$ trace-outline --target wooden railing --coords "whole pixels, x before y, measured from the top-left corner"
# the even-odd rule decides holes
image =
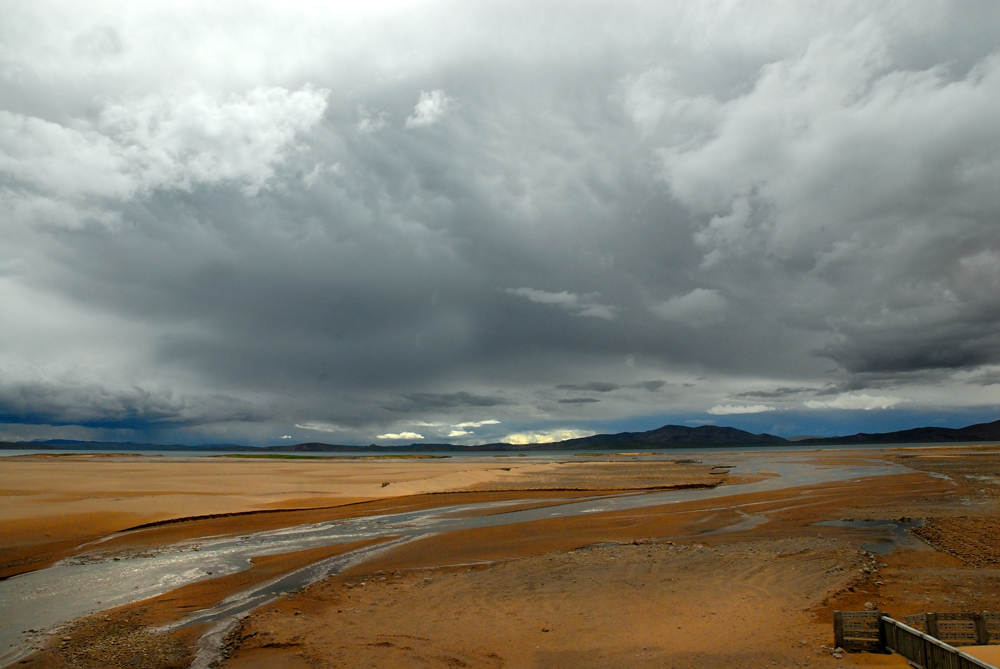
[[[995,669],[993,666],[969,655],[942,641],[887,616],[882,616],[881,623],[884,632],[886,648],[904,657],[912,664],[923,669]]]
[[[899,654],[920,669],[997,669],[991,665],[964,653],[948,643],[877,611],[852,612],[836,611],[834,617],[835,646],[851,651],[884,652],[888,650]],[[974,626],[983,630],[974,629],[973,636],[981,636],[986,629],[983,620],[986,614],[928,614],[935,623],[946,615],[950,619],[975,620]],[[985,643],[993,641],[988,632]]]

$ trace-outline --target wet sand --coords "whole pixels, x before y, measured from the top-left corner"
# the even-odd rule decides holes
[[[369,499],[389,498],[461,487],[487,481],[503,473],[499,466],[489,462],[407,460],[403,461],[326,460],[302,461],[148,457],[31,455],[0,459],[0,522],[4,540],[0,549],[0,578],[44,566],[73,552],[79,545],[131,527],[172,519],[279,509],[297,509],[336,506]],[[226,530],[225,524],[178,532],[177,538]]]
[[[994,563],[1000,456],[994,451],[908,449],[905,451],[784,454],[816,466],[881,459],[913,466],[911,473],[504,526],[469,529],[414,540],[255,611],[230,635],[221,667],[906,666],[897,656],[851,655],[833,658],[830,650],[833,609],[858,610],[869,604],[898,615],[927,611],[1000,610],[1000,572]],[[227,516],[159,525],[102,544],[102,551],[133,551],[186,539],[483,499],[523,500],[523,507],[563,503],[581,491],[544,492],[544,472],[554,488],[585,470],[526,462],[521,473],[495,462],[293,463],[259,492],[201,478],[201,490],[190,477],[181,492],[198,501],[190,515],[272,510],[305,499],[318,509]],[[146,629],[204,607],[255,580],[260,581],[320,558],[322,551],[257,559],[253,568],[228,577],[195,583],[150,600],[81,620],[22,666],[188,666],[201,629],[150,636]],[[21,540],[24,554],[146,522],[178,518],[156,504],[127,513],[128,502],[167,495],[117,495],[126,516],[62,534],[49,531],[48,542]],[[891,553],[879,557],[861,548],[885,538],[885,529],[816,526],[814,522],[853,518],[926,518],[928,543],[911,537]],[[103,475],[116,479],[115,465],[162,477],[147,488],[165,491],[165,475],[181,477],[202,462],[169,463],[169,469],[157,470],[159,463],[101,462]],[[18,482],[22,494],[65,496],[52,503],[72,510],[74,494],[83,503],[109,504],[84,483],[56,493]],[[416,492],[446,491],[446,480],[466,493],[395,495],[393,498],[356,501],[368,484],[372,497],[387,496],[394,484],[374,490],[374,482],[394,472]],[[92,463],[31,461],[39,480]],[[611,494],[625,469],[609,469],[593,494]],[[694,482],[695,470],[678,471],[673,483]],[[59,517],[51,508],[24,514],[52,520]],[[209,463],[212,470],[263,462]],[[16,505],[7,504],[2,526],[15,517]],[[235,469],[267,480],[266,470]],[[705,463],[740,459],[714,454]],[[5,489],[12,469],[1,461]]]
[[[653,489],[673,485],[714,485],[722,478],[706,466],[657,463],[662,470],[656,478],[628,481],[618,473],[617,462],[604,466],[606,477],[576,476],[579,470],[590,470],[590,463],[569,467],[550,462],[516,458],[385,459],[315,459],[289,460],[78,455],[74,456],[32,455],[0,458],[0,524],[4,539],[0,548],[0,578],[47,566],[78,551],[78,547],[132,527],[179,519],[212,516],[203,522],[164,530],[146,537],[130,537],[125,543],[157,545],[213,534],[246,532],[343,517],[366,510],[322,511],[370,500],[411,499],[390,508],[445,506],[444,498],[425,501],[413,497],[450,491],[508,492],[493,499],[533,497],[532,489],[545,491],[598,489],[605,493],[629,487]],[[304,513],[277,513],[285,509]],[[383,502],[374,507],[389,508]]]

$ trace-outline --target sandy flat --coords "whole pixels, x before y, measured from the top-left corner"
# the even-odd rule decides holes
[[[325,583],[259,614],[245,624],[241,634],[255,633],[225,665],[241,669],[285,662],[286,666],[473,667],[650,667],[835,666],[838,662],[819,647],[829,639],[829,625],[815,620],[810,605],[850,582],[851,574],[837,569],[841,565],[861,566],[850,547],[829,539],[793,539],[731,544],[720,547],[680,544],[607,546],[564,551],[483,566],[407,572],[399,577],[362,574]],[[907,666],[890,658],[877,658],[880,665]]]
[[[984,661],[995,666],[1000,666],[1000,645],[993,645],[991,646],[969,646],[960,648],[962,651],[976,658]]]
[[[830,648],[832,611],[877,607],[898,616],[919,612],[1000,610],[997,528],[1000,456],[993,452],[926,450],[787,454],[787,458],[817,465],[885,460],[913,465],[912,473],[748,494],[732,479],[730,497],[452,532],[411,542],[253,612],[229,638],[222,667],[495,667],[908,666],[899,656],[852,654],[837,659]],[[119,530],[136,520],[169,522],[126,534],[103,545],[112,553],[210,535],[489,499],[519,500],[518,507],[558,504],[586,494],[565,489],[572,483],[605,495],[632,482],[689,483],[711,474],[711,468],[670,471],[672,463],[632,474],[618,463],[574,468],[554,463],[501,460],[336,463],[283,462],[269,475],[270,462],[151,463],[141,462],[25,462],[3,469],[8,498],[66,494],[47,503],[65,515],[36,508],[19,513],[8,503],[6,528],[38,519],[52,524],[52,541],[70,542],[81,530],[65,527],[65,518],[95,513],[92,503],[121,514],[86,526],[88,536]],[[323,551],[257,559],[253,568],[232,577],[199,582],[157,598],[81,621],[58,642],[26,661],[28,667],[187,666],[199,631],[150,636],[144,626],[177,618],[247,585],[319,558]],[[816,525],[820,520],[926,518],[925,542],[912,538],[888,555],[874,555],[862,547],[886,538],[884,530]],[[119,482],[102,491],[99,476],[77,481],[57,493],[41,484],[68,475],[78,463]],[[172,513],[162,502],[176,492],[194,501]],[[18,467],[35,474],[8,487],[6,475]],[[213,480],[241,474],[253,486]],[[146,476],[152,495],[134,490]],[[30,540],[21,549],[31,558]]]
[[[240,460],[217,458],[42,456],[0,458],[0,527],[4,540],[0,550],[0,577],[47,564],[81,544],[136,525],[174,518],[272,509],[333,506],[365,499],[394,497],[471,486],[507,474],[496,463],[472,459],[426,460]],[[544,469],[548,464],[523,464],[527,470]]]
[[[60,456],[37,455],[0,458],[0,527],[4,540],[0,548],[0,578],[43,566],[71,553],[80,545],[125,529],[171,519],[269,510],[331,507],[374,499],[389,499],[454,490],[519,490],[563,488],[612,490],[617,488],[715,484],[721,477],[709,475],[710,467],[662,464],[663,471],[641,479],[621,472],[622,465],[606,464],[612,475],[604,478],[577,474],[592,467],[586,464],[564,464],[512,458],[459,458],[424,460],[322,458],[295,460],[209,458]]]

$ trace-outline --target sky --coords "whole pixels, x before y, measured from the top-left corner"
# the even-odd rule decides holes
[[[677,424],[726,425],[784,436],[849,434],[930,425],[959,426],[1000,419],[1000,4],[991,1],[553,2],[153,2],[1,0],[0,16],[0,440],[69,439],[190,443],[524,443]]]

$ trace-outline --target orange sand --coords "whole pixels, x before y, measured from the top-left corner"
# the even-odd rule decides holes
[[[538,481],[547,471],[567,479],[560,472],[579,468],[559,463],[468,458],[441,460],[353,460],[349,459],[273,460],[202,458],[51,456],[0,457],[0,578],[47,566],[57,560],[85,549],[88,543],[129,528],[178,518],[204,518],[181,526],[164,526],[101,545],[103,552],[117,546],[155,546],[201,536],[238,533],[407,508],[420,508],[481,500],[565,496],[558,492],[537,493],[516,486],[517,479]],[[714,484],[720,477],[708,477],[703,470],[698,477],[681,471],[672,479],[656,480],[656,485]],[[476,497],[438,497],[444,491],[473,489],[494,484],[506,486],[509,490]],[[360,508],[350,505],[366,500],[386,500]]]
[[[412,542],[252,613],[233,637],[223,667],[497,667],[908,666],[899,657],[861,654],[835,659],[830,653],[832,610],[859,610],[869,603],[897,615],[930,610],[1000,610],[1000,570],[976,566],[922,544],[873,559],[858,548],[873,538],[868,530],[817,526],[814,522],[843,518],[958,517],[996,518],[1000,513],[991,489],[970,487],[963,475],[944,480],[917,472],[880,479],[866,479],[758,494],[456,532]],[[187,515],[269,510],[283,505],[329,507],[207,518],[151,527],[102,544],[101,551],[130,550],[212,534],[247,531],[341,517],[489,499],[524,500],[524,508],[587,494],[520,491],[412,495],[350,503],[358,497],[391,495],[397,491],[373,482],[395,471],[413,491],[439,492],[445,484],[463,487],[537,485],[550,470],[553,482],[566,479],[558,464],[529,463],[518,473],[513,458],[502,461],[512,472],[495,473],[496,462],[412,461],[355,464],[272,461],[161,463],[25,463],[37,468],[35,483],[7,484],[16,467],[0,462],[6,497],[54,496],[63,513],[87,519],[98,507],[126,515],[75,525],[36,507],[18,516],[15,505],[0,500],[2,527],[48,518],[47,543],[15,532],[26,560],[78,539],[144,522]],[[80,627],[89,631],[66,647],[53,647],[33,657],[25,666],[94,668],[119,665],[118,656],[97,653],[115,633],[123,646],[147,648],[154,642],[134,621],[166,619],[217,600],[250,580],[281,573],[318,556],[303,553],[262,559],[244,574],[198,583]],[[56,469],[102,464],[105,477],[115,478],[115,465],[144,468],[157,494],[115,492],[121,498],[87,494],[87,483],[60,494],[43,487],[45,464]],[[788,458],[817,464],[900,457],[901,451],[785,454]],[[995,469],[995,463],[952,450],[947,458],[901,459],[932,471],[939,466]],[[183,476],[185,468],[194,473],[181,492],[193,502],[172,514],[161,504],[171,494],[166,478]],[[964,523],[940,521],[938,542],[953,546]],[[260,478],[260,490],[239,482],[215,482],[203,472]],[[711,534],[755,515],[768,521],[740,532]],[[161,636],[160,646],[190,643],[190,636]],[[279,465],[274,485],[268,483],[267,469]]]

